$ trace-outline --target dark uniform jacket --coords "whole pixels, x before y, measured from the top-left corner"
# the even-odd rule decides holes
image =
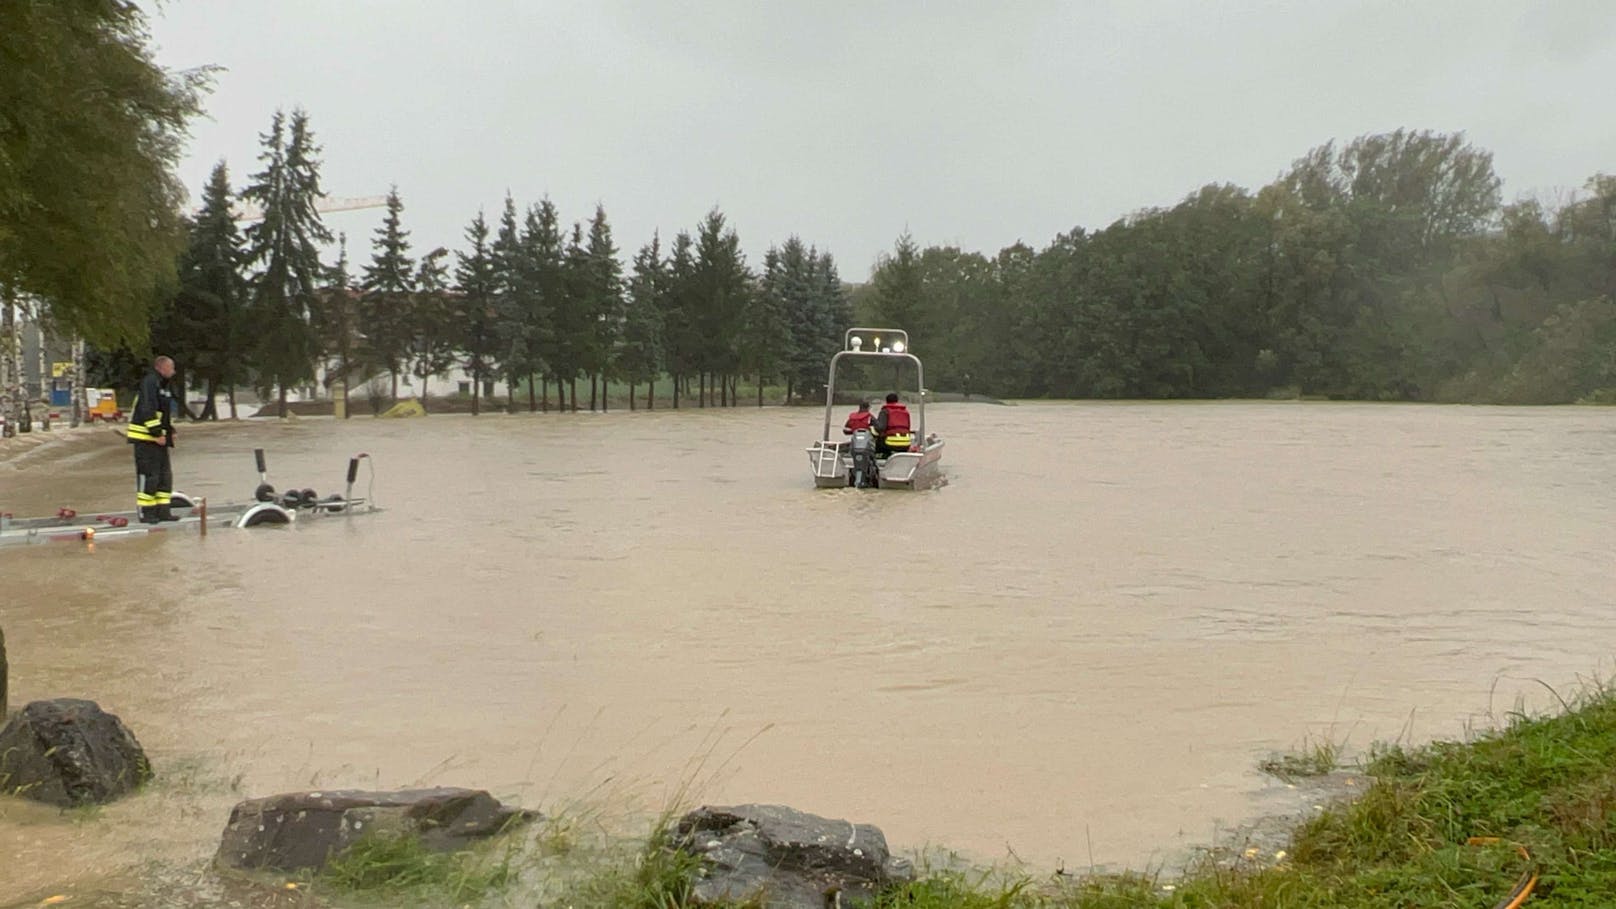
[[[173,405],[173,396],[167,381],[153,369],[147,372],[140,386],[129,421],[127,435],[129,443],[140,442],[160,443],[172,433],[171,417]]]

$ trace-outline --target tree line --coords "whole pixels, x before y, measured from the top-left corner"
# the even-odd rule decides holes
[[[0,4],[0,411],[20,416],[17,312],[33,312],[59,336],[85,339],[100,383],[127,386],[154,345],[178,357],[188,383],[211,391],[251,384],[267,395],[309,383],[321,363],[347,383],[375,375],[429,381],[453,365],[472,373],[476,406],[486,377],[501,379],[531,407],[577,407],[610,380],[645,388],[644,404],[653,407],[657,376],[674,376],[674,399],[735,404],[743,378],[787,388],[787,399],[814,397],[841,330],[853,320],[907,328],[935,386],[1016,397],[1176,397],[1277,396],[1538,403],[1616,398],[1616,177],[1600,174],[1567,199],[1502,202],[1491,155],[1457,135],[1402,130],[1314,148],[1263,188],[1207,185],[1173,206],[1140,211],[1098,231],[1075,227],[1038,250],[1020,241],[992,255],[901,239],[850,298],[831,256],[791,238],[751,268],[721,211],[669,239],[655,235],[624,262],[603,209],[569,224],[548,200],[470,219],[460,250],[412,251],[397,191],[361,265],[351,265],[344,241],[335,262],[321,261],[333,238],[320,219],[319,151],[305,114],[273,118],[256,168],[238,194],[224,165],[214,169],[195,218],[184,218],[174,169],[210,81],[208,69],[172,73],[155,64],[140,7],[128,0]],[[232,207],[240,200],[263,212],[243,229]]]
[[[1552,204],[1530,199],[1503,205],[1490,154],[1453,134],[1401,130],[1314,148],[1271,183],[1254,192],[1228,184],[1207,185],[1173,207],[1142,210],[1098,231],[1073,229],[1040,250],[1019,242],[990,256],[946,246],[921,247],[905,234],[854,296],[860,319],[907,327],[926,363],[931,384],[1008,397],[1163,398],[1310,396],[1351,399],[1548,403],[1616,399],[1616,177],[1596,174],[1581,193]]]
[[[603,206],[587,220],[567,224],[549,198],[521,208],[509,195],[493,223],[480,210],[465,228],[460,250],[435,248],[415,258],[397,187],[388,194],[383,222],[374,232],[369,259],[355,274],[343,237],[336,262],[322,263],[320,250],[334,239],[319,217],[319,153],[305,112],[277,113],[263,137],[259,168],[236,194],[223,161],[214,167],[179,260],[177,291],[159,306],[150,326],[154,343],[183,364],[183,381],[207,390],[202,419],[215,416],[214,391],[252,383],[265,397],[277,393],[284,413],[287,390],[314,381],[317,363],[328,363],[328,377],[354,381],[385,373],[396,399],[401,376],[411,376],[428,390],[432,378],[458,365],[472,377],[472,411],[481,412],[484,380],[504,380],[510,408],[548,409],[580,409],[586,381],[590,410],[603,405],[608,380],[628,384],[630,406],[655,407],[655,380],[671,376],[674,408],[693,390],[698,406],[736,405],[743,378],[755,382],[760,405],[765,385],[785,385],[787,395],[819,392],[825,362],[837,349],[852,310],[832,257],[794,237],[768,251],[761,272],[748,267],[736,232],[716,207],[691,231],[679,231],[667,245],[656,235],[638,249],[626,271]],[[260,210],[261,217],[241,231],[232,206],[238,198]],[[108,369],[132,368],[138,357],[106,357]]]

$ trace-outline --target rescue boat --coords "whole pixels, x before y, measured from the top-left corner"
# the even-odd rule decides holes
[[[806,448],[816,488],[919,489],[934,485],[940,479],[943,442],[935,433],[926,433],[924,372],[921,360],[911,351],[905,330],[857,327],[846,330],[843,347],[830,361],[826,389],[826,411],[821,438]],[[902,364],[915,366],[914,422],[906,450],[883,451],[873,433],[862,430],[833,438],[832,431],[841,428],[834,420],[839,365],[847,361]]]

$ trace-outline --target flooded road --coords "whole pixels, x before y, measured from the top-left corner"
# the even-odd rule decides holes
[[[776,802],[880,825],[897,849],[943,844],[988,862],[1015,855],[1041,869],[1153,861],[1249,816],[1267,781],[1253,764],[1310,736],[1361,747],[1376,739],[1449,737],[1526,697],[1610,667],[1616,622],[1616,410],[1233,403],[934,407],[927,425],[947,438],[944,488],[922,493],[814,492],[803,452],[822,419],[814,408],[233,425],[181,432],[176,486],[221,501],[251,495],[253,446],[268,448],[272,483],[336,492],[349,454],[370,453],[383,513],[281,529],[0,551],[0,614],[11,656],[13,705],[51,696],[89,696],[130,723],[161,773],[152,790],[86,818],[0,800],[0,904],[118,869],[192,868],[208,857],[236,799],[311,786],[472,785],[547,811],[585,804],[630,817],[690,788],[691,800]],[[0,509],[21,513],[130,507],[128,449],[100,432],[0,462]]]

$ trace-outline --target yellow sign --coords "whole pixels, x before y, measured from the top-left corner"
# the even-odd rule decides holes
[[[53,378],[59,378],[71,374],[73,370],[73,363],[70,361],[66,362],[53,362],[51,373]]]

